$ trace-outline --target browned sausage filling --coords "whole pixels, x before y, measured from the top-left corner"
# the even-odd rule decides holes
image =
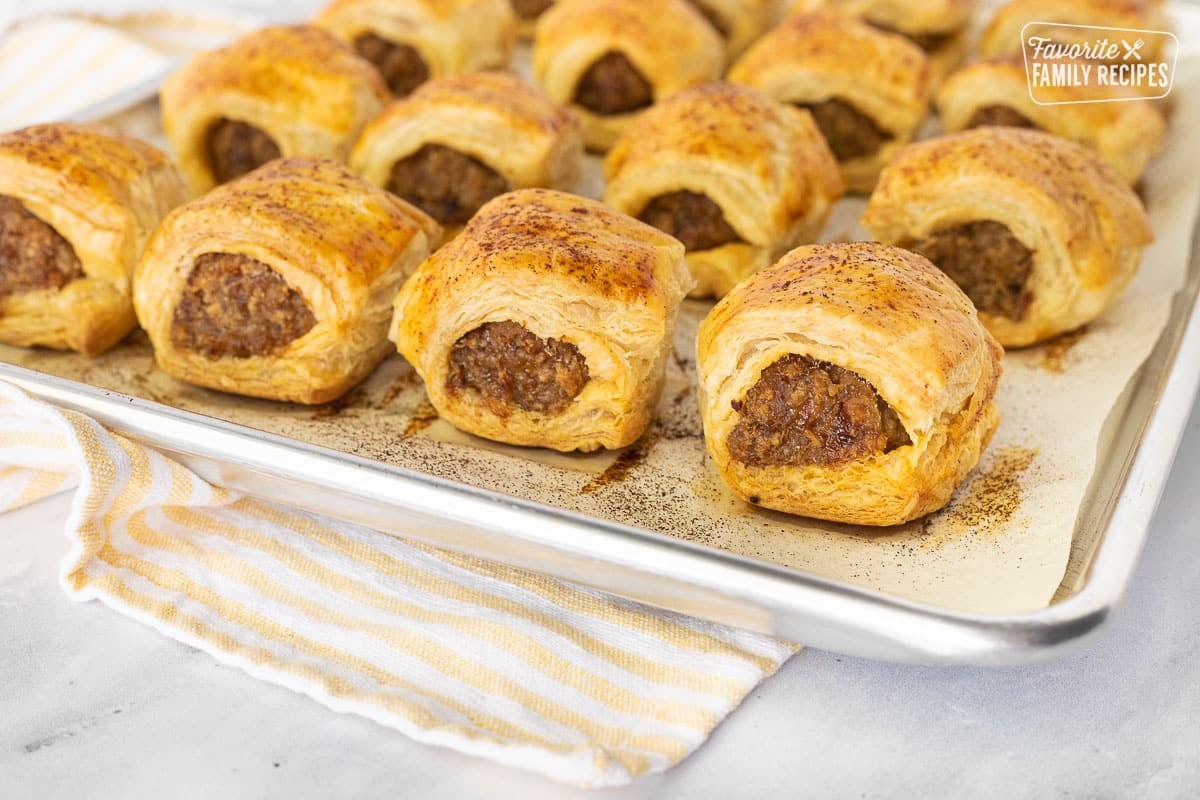
[[[673,236],[681,241],[688,252],[705,250],[741,240],[726,220],[720,206],[703,194],[682,190],[655,197],[639,214],[638,219]]]
[[[699,0],[688,0],[691,4],[706,20],[722,38],[727,38],[729,33],[729,28],[724,19],[709,5]]]
[[[510,0],[512,6],[516,15],[522,19],[530,20],[538,18],[543,13],[553,4],[554,0]]]
[[[381,74],[393,95],[400,97],[406,96],[431,77],[428,66],[418,51],[410,45],[391,41],[372,33],[365,33],[355,38],[354,45],[357,53],[375,65]]]
[[[841,161],[874,154],[891,136],[876,124],[874,120],[847,102],[836,97],[822,102],[800,106],[810,111],[817,126],[837,159]]]
[[[633,111],[650,106],[654,100],[651,84],[623,54],[613,51],[605,54],[586,71],[577,86],[573,102],[599,115],[614,115]]]
[[[466,222],[487,201],[509,190],[508,180],[482,162],[459,151],[438,144],[429,144],[393,165],[387,187],[389,191],[415,205],[443,224],[457,224]]]
[[[260,129],[245,122],[222,118],[210,130],[208,138],[208,154],[213,173],[218,183],[224,183],[252,171],[262,165],[281,156],[280,149],[273,139]]]
[[[733,405],[741,415],[728,440],[729,451],[733,458],[748,466],[836,466],[909,445],[911,441],[893,409],[877,393],[872,385],[855,373],[829,363],[792,353],[766,368],[743,400]]]
[[[58,290],[71,281],[83,275],[81,264],[72,246],[51,226],[27,210],[21,202],[11,197],[0,195],[0,299],[32,291],[49,289]]]
[[[179,349],[197,352],[209,358],[231,357],[238,358],[276,354],[313,327],[316,320],[301,295],[289,286],[279,274],[265,264],[247,256],[222,253],[208,253],[198,257],[187,280],[183,295],[175,310],[171,331],[172,344]]]
[[[965,127],[972,128],[986,126],[997,126],[1027,128],[1036,128],[1035,124],[1022,114],[1009,106],[1001,105],[989,105],[978,108],[968,121]]]
[[[519,324],[511,321],[485,323],[459,338],[451,349],[446,387],[451,394],[460,394],[469,390],[478,395],[488,409],[499,416],[507,416],[515,409],[556,415],[567,408],[589,380],[586,361],[575,345],[563,341],[538,337]]]
[[[1033,265],[1033,252],[1018,240],[1005,225],[995,221],[979,220],[937,231],[920,241],[907,245],[907,249],[921,253],[955,281],[981,311],[1014,320],[1023,318],[1033,297],[1025,287]]]

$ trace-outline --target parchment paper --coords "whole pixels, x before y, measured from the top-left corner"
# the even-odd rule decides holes
[[[501,492],[629,524],[942,607],[974,612],[1022,612],[1048,605],[1063,579],[1084,494],[1096,468],[1101,429],[1119,397],[1163,330],[1172,298],[1184,283],[1200,194],[1200,10],[1176,6],[1172,17],[1182,45],[1172,99],[1173,117],[1165,150],[1149,171],[1144,188],[1156,237],[1132,286],[1103,319],[1047,345],[1008,353],[998,396],[1003,421],[987,453],[947,508],[920,521],[888,530],[808,521],[751,507],[729,494],[704,456],[694,392],[694,333],[712,303],[687,301],[676,337],[676,353],[655,425],[640,442],[622,452],[567,456],[492,444],[461,433],[436,418],[418,378],[398,355],[387,360],[369,380],[336,403],[313,409],[244,399],[186,386],[156,371],[146,337],[138,332],[109,354],[89,361],[76,355],[0,347],[0,359],[305,441]],[[824,234],[829,241],[867,238],[856,222],[865,204],[861,199],[842,201]],[[116,122],[143,137],[159,138],[154,107],[143,107]],[[588,193],[598,194],[598,159],[589,159]]]

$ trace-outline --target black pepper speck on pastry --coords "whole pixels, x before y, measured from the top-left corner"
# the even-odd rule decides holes
[[[898,149],[911,140],[927,112],[931,89],[930,68],[925,52],[905,37],[881,31],[854,16],[838,11],[818,11],[790,17],[756,42],[729,70],[728,81],[757,88],[779,101],[809,110],[841,166],[844,178],[850,192],[869,193],[881,169]]]
[[[716,30],[688,0],[572,0],[551,6],[538,23],[533,52],[533,77],[552,99],[570,106],[582,117],[585,143],[591,150],[606,151],[646,107],[691,86],[719,78],[724,62],[723,44]]]
[[[96,355],[111,347],[136,326],[132,302],[132,278],[138,258],[160,220],[175,206],[187,200],[185,183],[166,154],[148,144],[99,125],[56,123],[29,127],[0,135],[0,342],[19,345],[36,345]]]
[[[649,109],[613,147],[605,162],[607,204],[677,237],[685,246],[689,267],[696,282],[692,296],[723,296],[737,283],[798,244],[815,240],[844,189],[837,163],[809,114],[775,101],[753,88],[714,82],[683,91]]]
[[[624,447],[635,441],[649,425],[661,390],[679,306],[691,282],[680,243],[666,234],[589,199],[547,189],[524,189],[505,194],[486,204],[457,236],[423,263],[396,298],[391,339],[424,380],[429,399],[441,417],[466,432],[504,443],[566,451]]]
[[[160,92],[162,126],[194,195],[236,178],[276,158],[298,155],[322,156],[344,162],[362,126],[378,112],[388,95],[378,72],[332,34],[318,28],[303,25],[260,29],[244,36],[226,47],[197,55],[165,81]]]
[[[276,160],[179,208],[166,218],[147,247],[136,274],[134,299],[138,318],[150,337],[159,368],[183,381],[236,394],[302,403],[322,403],[339,397],[368,374],[390,349],[387,337],[392,301],[403,280],[424,259],[441,233],[436,223],[417,209],[352,174],[346,167],[326,159],[295,157]]]
[[[1098,317],[1118,297],[1138,269],[1143,247],[1153,239],[1142,203],[1121,177],[1095,153],[1078,144],[1042,132],[1009,127],[984,127],[912,144],[896,156],[882,174],[862,221],[877,240],[921,252],[953,278],[973,300],[985,325],[1005,347],[1030,345],[1076,328]]]
[[[981,324],[969,299],[941,272],[918,254],[876,243],[803,245],[746,280],[716,305],[698,329],[697,366],[706,449],[725,483],[740,497],[764,508],[834,521],[879,526],[900,524],[941,508],[979,458],[999,423],[994,399],[1003,351]]]
[[[312,24],[327,30],[349,43],[357,53],[376,67],[394,96],[405,97],[430,78],[507,67],[516,40],[517,20],[508,0],[333,0],[314,17]]]

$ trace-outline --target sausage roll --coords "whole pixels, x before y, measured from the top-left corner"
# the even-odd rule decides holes
[[[426,260],[397,296],[391,338],[423,379],[431,402],[442,417],[464,431],[501,442],[566,451],[622,447],[635,441],[649,425],[660,392],[679,306],[690,285],[682,244],[664,233],[589,199],[545,189],[522,189],[488,202],[457,237]]]
[[[1164,31],[1169,29],[1162,0],[1011,0],[997,10],[980,37],[978,48],[980,56],[989,57],[1023,53],[1022,29],[1030,22],[1060,23],[1068,25]],[[1144,44],[1140,54],[1142,59],[1149,61],[1160,59],[1164,37],[1150,37]],[[1066,43],[1072,41],[1070,28],[1057,28],[1054,33],[1054,40]],[[1080,31],[1080,41],[1089,41],[1095,37],[1095,32]]]
[[[136,325],[131,298],[133,273],[139,256],[162,217],[188,197],[183,180],[165,154],[154,147],[101,126],[61,123],[35,126],[0,135],[0,341],[20,345],[38,345],[95,355],[106,351]]]
[[[1124,288],[1137,270],[1142,248],[1153,239],[1141,201],[1117,173],[1091,151],[1075,143],[1040,132],[1014,128],[984,127],[910,145],[885,169],[862,220],[877,240],[920,252],[949,275],[975,303],[985,324],[1004,346],[1020,346],[1039,342],[1084,324],[1100,315]]]
[[[538,23],[533,53],[533,77],[555,101],[572,105],[583,120],[585,144],[592,150],[606,151],[646,107],[687,87],[719,78],[724,62],[722,43],[714,29],[687,0],[572,0],[555,4]]]
[[[723,296],[747,275],[764,267],[797,244],[816,240],[834,203],[845,191],[838,165],[809,114],[775,101],[753,88],[715,82],[686,90],[650,108],[618,141],[605,160],[607,204],[677,237],[685,246],[689,268],[696,282],[692,296]]]
[[[876,28],[905,36],[924,50],[928,56],[934,83],[939,83],[965,58],[969,45],[969,27],[976,3],[974,0],[875,0],[803,0],[793,7],[793,13],[802,13],[823,8],[835,8],[859,16]]]
[[[1080,143],[1094,150],[1131,185],[1138,181],[1149,162],[1161,147],[1166,128],[1164,115],[1153,101],[1140,99],[1128,89],[1116,86],[1082,88],[1073,86],[1047,87],[1038,90],[1043,103],[1035,103],[1030,96],[1024,61],[1020,55],[979,61],[960,70],[951,76],[938,92],[937,105],[945,129],[950,132],[988,125],[1038,129]],[[1120,102],[1090,102],[1099,99]]]
[[[358,53],[376,66],[394,95],[404,97],[429,78],[508,66],[516,36],[517,21],[508,0],[334,0],[313,19],[313,24],[326,29],[351,44]]]
[[[367,375],[389,350],[387,339],[391,303],[402,281],[430,251],[430,242],[440,235],[437,224],[415,208],[353,175],[346,167],[324,158],[292,157],[273,162],[174,211],[164,221],[146,249],[135,279],[135,302],[138,318],[150,337],[159,367],[179,380],[242,395],[303,403],[319,403],[335,399]]]
[[[260,29],[243,37],[227,47],[196,56],[163,83],[160,95],[163,128],[194,193],[199,194],[282,156],[305,155],[322,156],[344,161],[362,126],[379,111],[388,94],[376,70],[330,33],[306,25]]]
[[[576,115],[510,73],[477,73],[433,79],[408,97],[391,105],[364,130],[351,155],[351,167],[362,176],[421,208],[444,226],[462,225],[489,199],[515,188],[540,187],[572,190],[581,178],[583,158],[581,127]]]
[[[926,113],[931,89],[928,59],[922,50],[906,38],[881,31],[852,16],[831,10],[793,16],[756,42],[729,71],[728,80],[757,88],[778,100],[808,109],[839,161],[849,190],[866,194],[873,187],[880,169],[902,145],[911,140]]]
[[[700,406],[707,451],[727,485],[740,497],[764,508],[835,521],[871,525],[897,525],[941,508],[990,440],[999,420],[994,400],[1004,352],[979,321],[971,302],[946,276],[917,254],[876,243],[804,245],[741,284],[713,308],[698,330],[697,359]]]

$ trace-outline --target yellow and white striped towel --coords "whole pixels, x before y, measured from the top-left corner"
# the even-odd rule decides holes
[[[0,511],[77,486],[67,527],[70,549],[61,566],[62,586],[76,600],[94,599],[264,680],[289,687],[339,711],[357,713],[412,737],[582,785],[616,785],[671,766],[690,754],[759,681],[773,673],[796,649],[772,638],[664,613],[535,574],[473,559],[278,507],[209,485],[176,462],[113,433],[83,415],[55,409],[0,381]]]

